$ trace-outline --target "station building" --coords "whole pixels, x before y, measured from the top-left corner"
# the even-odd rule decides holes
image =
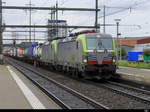
[[[127,37],[123,39],[119,39],[118,44],[122,46],[121,47],[125,49],[128,55],[127,56],[125,59],[125,60],[132,61],[136,61],[136,62],[141,60],[141,61],[145,60],[146,63],[148,59],[148,61],[150,61],[150,57],[148,56],[149,57],[142,55],[144,54],[144,50],[150,49],[150,37],[128,37],[127,39]]]

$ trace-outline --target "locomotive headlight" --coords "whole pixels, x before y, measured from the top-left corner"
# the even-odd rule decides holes
[[[84,59],[83,62],[86,63],[87,63],[87,59]]]
[[[113,63],[117,62],[115,61],[117,60],[113,59]]]
[[[82,59],[83,63],[87,63],[88,61],[87,60],[87,56],[83,56],[83,61]]]

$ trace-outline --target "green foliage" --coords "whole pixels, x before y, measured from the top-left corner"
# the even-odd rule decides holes
[[[135,62],[131,62],[123,61],[119,61],[119,66],[131,67],[136,68],[141,68],[150,69],[150,63],[138,62],[139,63]]]
[[[127,52],[125,48],[121,47],[121,55],[122,57],[127,56]],[[120,48],[118,52],[118,53],[120,57]]]
[[[122,56],[127,56],[127,52],[125,48],[122,48],[122,52],[121,50],[122,54]]]
[[[145,51],[144,49],[144,56],[150,56],[150,49],[146,49]]]

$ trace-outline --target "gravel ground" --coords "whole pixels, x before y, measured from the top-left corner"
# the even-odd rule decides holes
[[[39,76],[38,75],[34,73],[29,71],[29,70],[22,68],[24,67],[17,66],[17,68],[27,75],[30,78],[36,82],[43,88],[54,95],[64,103],[72,109],[95,109],[95,107],[87,102],[82,100],[76,96],[67,91],[60,87],[55,84],[47,79],[44,78]],[[101,107],[100,109],[102,109]]]
[[[112,88],[126,92],[129,94],[131,94],[139,97],[147,100],[150,102],[150,94],[148,94],[138,90],[132,89],[125,87],[115,86],[117,85],[106,84],[107,86]]]
[[[27,66],[30,68],[33,68],[31,69],[39,72],[44,74],[42,75],[46,75],[48,76],[54,80],[74,90],[81,93],[86,96],[106,106],[112,109],[150,109],[150,105],[146,104],[140,102],[118,94],[103,88],[95,86],[91,84],[86,83],[81,81],[78,81],[62,75],[60,75],[57,73],[51,72],[47,70],[45,70],[41,68],[36,68],[31,65],[24,63],[21,64]]]

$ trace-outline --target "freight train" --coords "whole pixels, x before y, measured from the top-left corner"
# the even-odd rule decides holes
[[[114,41],[111,36],[112,35],[98,33],[88,32],[83,32],[85,33],[81,33],[74,35],[73,34],[70,38],[55,40],[47,44],[40,45],[36,44],[23,48],[14,48],[9,51],[5,52],[5,55],[8,55],[15,58],[31,62],[36,66],[47,66],[50,68],[49,69],[58,71],[63,72],[66,74],[72,75],[80,78],[93,79],[93,78],[100,79],[109,79],[115,76],[116,70],[116,65],[114,61],[115,59],[113,53],[114,55],[115,49]]]

